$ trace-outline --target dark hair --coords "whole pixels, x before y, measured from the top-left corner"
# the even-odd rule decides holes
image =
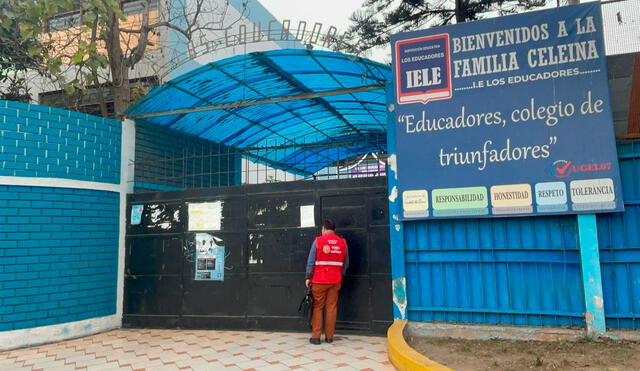
[[[327,230],[331,230],[335,231],[335,223],[333,220],[329,219],[325,219],[322,226]]]

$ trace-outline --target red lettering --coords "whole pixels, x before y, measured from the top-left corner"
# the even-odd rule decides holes
[[[592,172],[599,171],[610,170],[612,165],[610,161],[605,163],[593,163],[587,164],[571,165],[571,172],[575,173],[582,172]]]

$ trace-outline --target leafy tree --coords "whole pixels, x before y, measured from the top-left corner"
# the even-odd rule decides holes
[[[17,73],[9,73],[3,82],[4,89],[0,91],[0,99],[7,100],[18,101],[28,103],[31,101],[30,89],[27,83],[26,78]]]
[[[106,116],[105,88],[109,88],[114,99],[115,113],[122,113],[131,103],[130,73],[145,58],[150,50],[159,50],[166,46],[167,36],[161,37],[159,33],[166,33],[170,28],[188,42],[201,32],[220,30],[226,14],[228,3],[211,0],[139,0],[134,4],[138,7],[130,14],[123,13],[123,6],[132,1],[116,0],[1,0],[3,7],[20,20],[18,29],[21,42],[25,42],[28,56],[36,61],[37,66],[50,73],[55,82],[69,94],[91,87],[96,87],[102,114]],[[36,45],[31,44],[37,39]]]
[[[0,5],[0,83],[1,88],[0,98],[12,100],[29,101],[30,97],[24,76],[21,76],[28,70],[35,71],[41,74],[46,72],[41,54],[41,46],[37,37],[23,38],[18,26],[29,19],[23,13],[14,11],[24,6],[25,0],[1,0]]]
[[[486,14],[492,12],[502,15],[527,10],[545,5],[547,0],[364,0],[362,8],[354,13],[351,18],[350,32],[352,36],[351,52],[360,53],[378,46],[386,45],[390,34],[430,27],[480,19]]]

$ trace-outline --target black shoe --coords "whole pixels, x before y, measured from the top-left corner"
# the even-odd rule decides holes
[[[325,339],[326,343],[333,343],[334,339],[333,341],[333,338],[327,338]]]
[[[320,338],[310,338],[309,341],[312,344],[316,345],[320,345],[321,343],[321,342]]]

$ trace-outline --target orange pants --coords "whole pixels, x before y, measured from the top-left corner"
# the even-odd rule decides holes
[[[324,320],[325,328],[325,338],[333,339],[337,315],[337,305],[341,284],[312,284],[313,305],[312,320],[312,338],[320,338],[323,319],[323,310],[326,305],[326,311]]]

